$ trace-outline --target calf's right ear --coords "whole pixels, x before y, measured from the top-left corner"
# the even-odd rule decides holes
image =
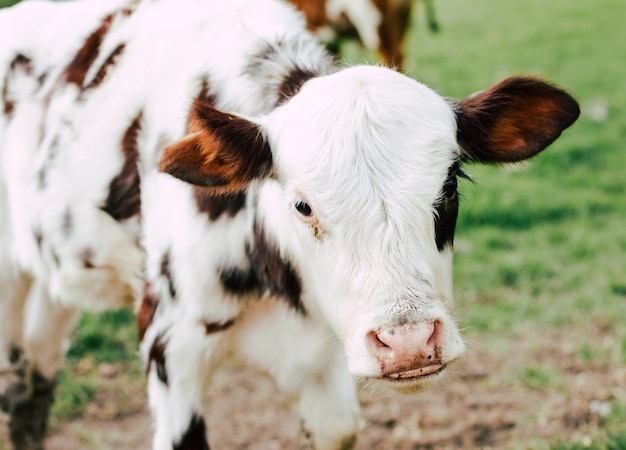
[[[561,132],[575,122],[581,112],[575,99],[562,89],[533,77],[511,77],[491,88],[471,96],[455,105],[457,120],[457,138],[466,159],[479,162],[498,163],[518,162],[530,158],[544,149],[560,136]]]
[[[194,132],[165,149],[159,163],[159,170],[194,185],[210,189],[215,193],[233,192],[245,188],[251,181],[268,175],[271,171],[272,161],[271,150],[258,124],[235,115],[222,112],[205,103],[195,100],[190,117],[190,128]]]

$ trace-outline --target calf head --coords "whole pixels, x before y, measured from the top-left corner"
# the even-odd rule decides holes
[[[356,376],[380,380],[397,391],[412,392],[427,388],[465,348],[452,314],[452,243],[458,209],[457,178],[463,175],[460,164],[467,160],[483,163],[509,163],[525,160],[544,149],[575,121],[579,113],[577,102],[564,91],[534,78],[510,78],[492,88],[455,103],[447,102],[427,87],[391,70],[373,67],[356,67],[307,81],[293,98],[267,115],[253,121],[219,111],[198,102],[194,108],[194,134],[165,150],[160,169],[190,183],[207,187],[218,195],[250,185],[257,193],[257,219],[301,275],[305,306],[311,315],[322,316],[343,342],[350,371]]]

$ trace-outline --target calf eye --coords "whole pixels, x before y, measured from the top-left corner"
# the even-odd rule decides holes
[[[295,203],[295,208],[302,216],[309,217],[312,215],[312,210],[309,204],[306,202],[302,200],[297,200]]]
[[[456,173],[448,178],[444,184],[443,191],[445,196],[449,201],[455,198],[457,194],[458,181],[457,180]]]

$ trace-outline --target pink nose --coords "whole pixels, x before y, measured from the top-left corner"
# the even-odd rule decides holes
[[[441,337],[443,325],[439,320],[429,323],[417,323],[387,328],[376,331],[371,331],[368,335],[371,351],[381,364],[382,375],[396,378],[407,378],[437,373],[442,367],[442,362],[440,354]]]

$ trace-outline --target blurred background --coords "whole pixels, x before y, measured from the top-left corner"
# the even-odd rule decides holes
[[[462,203],[455,244],[455,282],[458,318],[470,345],[468,354],[443,385],[412,398],[367,391],[361,394],[365,418],[358,449],[500,448],[505,449],[626,449],[626,26],[626,3],[621,0],[433,0],[439,31],[433,33],[424,0],[414,0],[404,45],[404,71],[447,97],[461,98],[492,85],[509,74],[534,74],[551,80],[572,93],[581,102],[582,116],[556,143],[529,163],[506,168],[466,166],[476,183],[461,182]],[[151,430],[144,389],[145,375],[137,357],[134,316],[131,311],[113,311],[98,315],[84,314],[77,328],[57,393],[48,449],[76,449],[150,448]],[[297,417],[290,409],[294,400],[276,392],[269,380],[234,361],[218,375],[212,399],[214,410],[209,422],[211,444],[219,449],[305,449]],[[337,43],[343,63],[379,63],[379,55],[349,38]],[[0,430],[0,450],[8,448],[6,433]],[[16,2],[0,0],[0,8]]]

